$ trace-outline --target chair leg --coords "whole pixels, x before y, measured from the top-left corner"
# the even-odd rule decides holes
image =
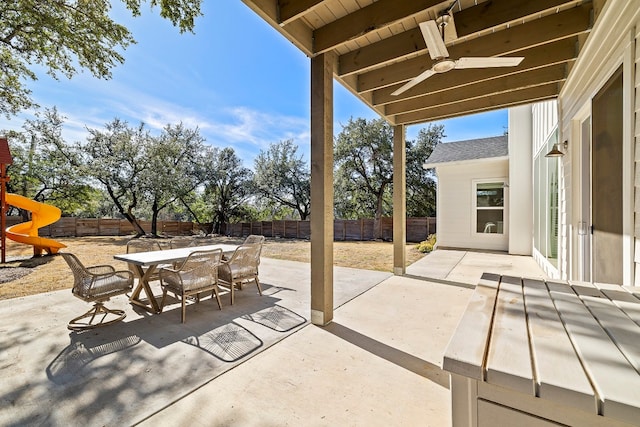
[[[219,295],[219,291],[217,287],[212,290],[212,298],[215,296],[217,302],[220,310],[222,309],[220,296]]]
[[[165,302],[167,294],[167,288],[163,288],[163,293],[159,309],[159,311],[161,314],[165,305]]]
[[[183,292],[181,299],[181,305],[182,309],[181,318],[181,323],[185,323],[186,321],[186,296]]]
[[[260,295],[262,296],[262,290],[261,285],[257,276],[254,279],[258,289]]]
[[[73,319],[68,324],[68,329],[75,331],[79,331],[104,326],[118,322],[124,319],[127,316],[123,310],[110,309],[106,308],[102,302],[96,302],[92,308],[84,314]],[[105,320],[109,314],[116,316],[114,319],[107,321]],[[102,318],[97,322],[93,323],[99,315]],[[89,318],[88,322],[82,322],[82,320]]]

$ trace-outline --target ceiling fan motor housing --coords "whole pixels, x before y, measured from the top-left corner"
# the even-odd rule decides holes
[[[455,62],[455,61],[447,58],[443,58],[433,64],[432,69],[435,73],[442,73],[447,72],[455,68],[456,63]]]

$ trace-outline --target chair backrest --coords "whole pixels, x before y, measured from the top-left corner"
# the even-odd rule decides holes
[[[142,252],[159,251],[163,249],[158,242],[154,240],[146,239],[142,239],[136,238],[128,241],[127,246],[127,253],[137,253]],[[132,264],[128,264],[128,268],[136,277],[140,278],[137,270]],[[143,268],[146,270],[147,266]]]
[[[172,238],[170,241],[170,245],[171,249],[181,248],[188,247],[196,246],[196,241],[194,238],[186,237],[175,237],[177,238]]]
[[[144,239],[131,239],[127,244],[127,253],[134,253],[143,252],[156,251],[163,250],[158,242],[154,240]]]
[[[228,263],[234,271],[252,271],[252,274],[257,274],[258,266],[260,262],[260,257],[262,246],[262,244],[244,244],[236,248]]]
[[[179,269],[180,273],[187,273],[194,278],[201,278],[206,281],[207,279],[215,281],[217,277],[218,266],[221,262],[223,253],[221,249],[214,249],[216,250],[199,251],[195,251],[190,254],[181,265]]]
[[[89,276],[88,272],[84,266],[76,256],[70,253],[60,253],[70,268],[73,274],[74,278],[74,285],[71,291],[75,294],[78,294],[82,292],[83,284]]]
[[[243,244],[254,244],[258,243],[260,244],[264,243],[265,239],[266,238],[262,235],[249,235],[245,240]]]

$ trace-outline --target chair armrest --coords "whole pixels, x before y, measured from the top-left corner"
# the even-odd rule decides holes
[[[91,273],[92,279],[93,282],[108,278],[114,276],[118,276],[122,279],[124,275],[128,279],[133,279],[134,277],[133,273],[128,270],[121,270],[117,271],[113,268],[112,271],[101,273]]]
[[[114,271],[113,274],[116,275],[122,276],[125,275],[132,280],[134,279],[134,275],[131,271],[127,270],[117,270],[119,271]]]
[[[95,275],[96,274],[104,274],[111,273],[115,272],[115,268],[113,266],[109,265],[97,265],[93,266],[90,266],[85,268],[88,272]]]

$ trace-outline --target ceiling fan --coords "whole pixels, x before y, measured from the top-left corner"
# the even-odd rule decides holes
[[[452,16],[450,15],[451,7],[441,13],[437,19],[419,23],[421,31],[431,58],[435,61],[430,69],[423,72],[392,93],[391,95],[396,96],[401,94],[435,74],[444,73],[454,69],[488,68],[499,67],[510,67],[519,65],[525,57],[463,57],[456,60],[449,58],[449,54],[444,41],[445,37],[445,27],[452,22]]]

